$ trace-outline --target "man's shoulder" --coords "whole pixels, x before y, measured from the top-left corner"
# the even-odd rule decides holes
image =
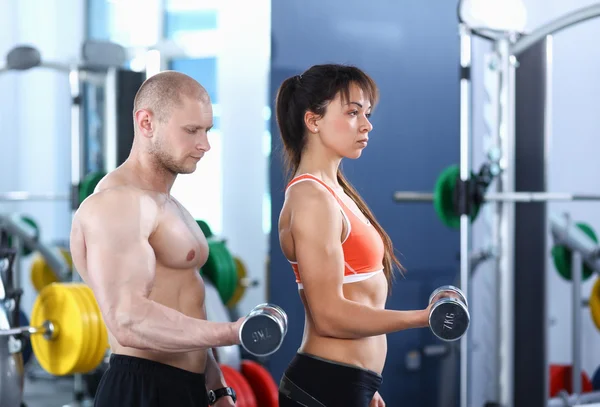
[[[143,221],[153,223],[161,207],[159,195],[151,191],[147,191],[131,185],[119,185],[114,187],[104,188],[99,190],[84,200],[76,212],[75,217],[78,221],[84,224],[109,222],[112,220],[124,222],[137,221]]]

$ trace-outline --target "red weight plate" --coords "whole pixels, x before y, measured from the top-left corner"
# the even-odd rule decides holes
[[[572,365],[550,365],[550,397],[556,397],[561,390],[566,390],[570,395],[572,392]],[[591,392],[593,389],[591,381],[585,370],[581,372],[582,388],[582,393]]]
[[[220,368],[225,380],[227,386],[232,387],[236,394],[237,398],[236,407],[250,407],[247,403],[246,396],[244,392],[244,386],[239,384],[238,377],[235,373],[237,373],[234,369],[226,365],[220,365]]]
[[[256,362],[249,360],[243,360],[241,368],[242,373],[251,387],[256,397],[259,406],[264,407],[278,407],[278,387],[271,375],[264,367]]]
[[[239,388],[244,398],[244,407],[258,407],[257,401],[252,389],[242,374],[233,368],[229,366],[225,365],[219,365],[224,375],[226,370],[228,373],[228,377],[233,378],[237,384],[238,388],[233,387],[237,393]]]

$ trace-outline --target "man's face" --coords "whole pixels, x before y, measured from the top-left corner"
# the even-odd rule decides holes
[[[184,98],[183,103],[173,109],[170,116],[166,122],[158,122],[155,131],[151,148],[151,152],[166,169],[175,174],[189,174],[194,172],[199,161],[210,148],[207,134],[213,125],[213,115],[212,104],[208,101],[195,100],[191,98]]]

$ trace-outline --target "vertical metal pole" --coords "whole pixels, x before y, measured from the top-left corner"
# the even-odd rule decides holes
[[[502,406],[512,406],[514,402],[514,300],[514,232],[515,204],[510,202],[500,202],[499,206],[500,218],[500,235],[499,250],[500,256],[498,272],[500,308],[499,307],[500,332],[499,350],[500,356],[499,374],[500,386],[500,402]],[[502,192],[513,192],[515,188],[514,174],[515,170],[515,68],[509,52],[509,41],[506,37],[497,42],[497,48],[500,58],[501,79],[500,90],[500,123],[499,130],[501,155],[500,164],[503,172],[499,180],[499,186]]]
[[[80,92],[81,82],[79,68],[75,67],[70,71],[69,80],[71,92],[71,180],[72,190],[74,194],[85,171],[83,156],[84,158],[84,143],[81,136],[83,132],[81,128],[82,124],[81,115],[81,90]],[[72,213],[78,205],[74,205],[78,200],[78,196],[72,196]],[[74,278],[77,273],[73,273]]]
[[[74,67],[69,74],[69,80],[71,92],[71,164],[71,172],[72,198],[72,216],[78,206],[79,196],[77,187],[85,173],[84,156],[84,152],[85,144],[83,139],[82,122],[82,110],[81,81],[80,72],[78,67]],[[84,387],[83,376],[80,374],[74,374],[74,395],[77,403],[81,402],[84,395]],[[80,281],[80,276],[75,270],[72,274],[72,282]]]
[[[118,144],[117,117],[118,112],[117,105],[117,72],[116,68],[112,67],[108,69],[105,79],[104,94],[104,126],[103,141],[104,171],[109,172],[117,168],[118,161],[117,157],[118,149]]]
[[[581,306],[582,302],[581,295],[582,271],[582,256],[578,251],[572,253],[572,297],[572,362],[573,366],[572,373],[572,390],[573,394],[581,394],[582,389],[581,372],[582,368],[581,349],[581,333],[582,325]]]
[[[460,63],[461,67],[460,86],[460,179],[467,182],[471,172],[472,150],[471,72],[472,38],[470,30],[464,25],[460,25]],[[469,214],[461,215],[460,226],[460,286],[468,299],[470,294],[470,279],[469,254],[471,247],[471,228]],[[470,362],[469,354],[471,338],[470,331],[461,339],[460,348],[460,407],[470,407],[469,380]]]

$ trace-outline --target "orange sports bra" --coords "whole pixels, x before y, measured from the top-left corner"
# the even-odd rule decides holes
[[[347,224],[347,233],[342,243],[345,264],[343,282],[344,284],[356,282],[365,280],[383,271],[384,246],[381,237],[375,228],[367,220],[367,223],[346,206],[333,189],[318,178],[310,174],[303,174],[296,177],[289,182],[286,188],[286,194],[288,189],[298,183],[306,181],[312,181],[317,183],[325,188],[334,196],[340,207],[342,213]],[[293,269],[299,289],[303,288],[298,269],[298,263],[288,259]]]

